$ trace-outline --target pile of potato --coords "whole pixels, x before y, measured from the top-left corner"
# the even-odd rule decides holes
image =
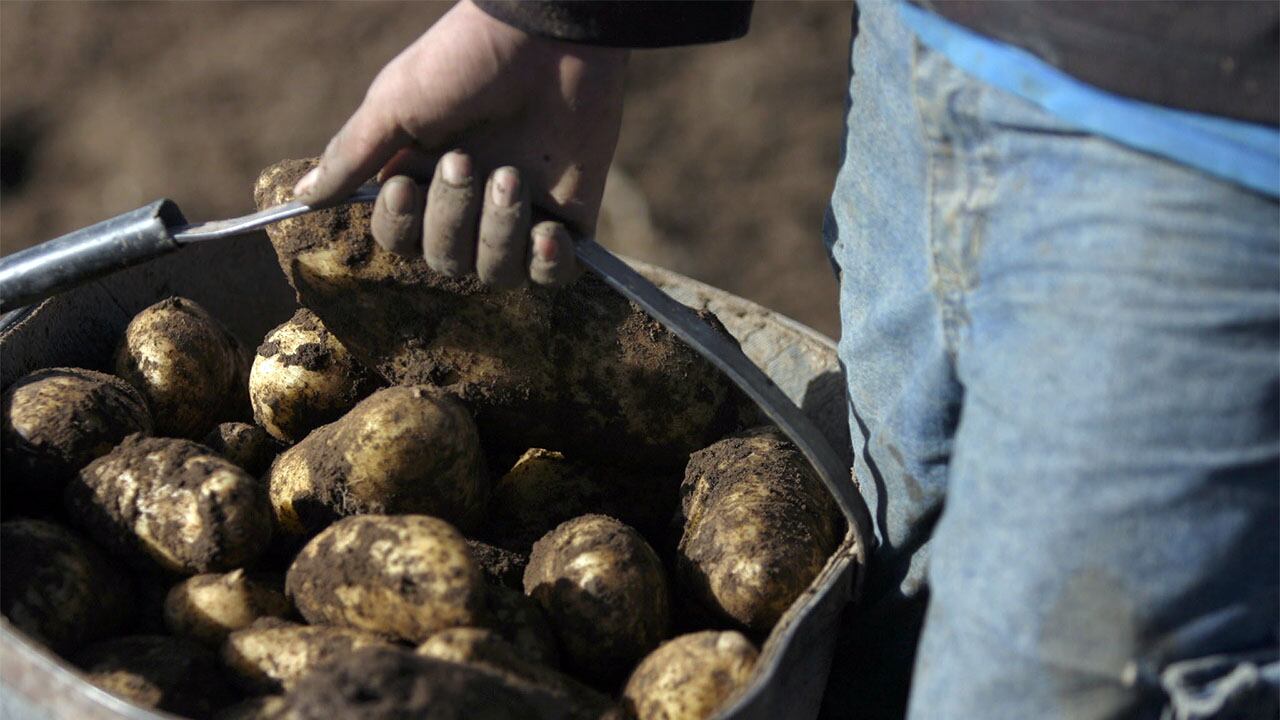
[[[367,210],[347,207],[292,221],[272,232],[273,243],[305,309],[265,336],[255,356],[196,302],[176,296],[145,309],[127,327],[108,373],[78,368],[41,369],[4,391],[0,609],[11,624],[71,660],[90,681],[139,705],[197,718],[467,717],[472,718],[704,718],[731,699],[750,679],[759,643],[821,570],[844,534],[843,520],[799,452],[772,428],[747,429],[754,410],[727,382],[634,308],[591,281],[560,291],[489,292],[467,281],[434,277],[419,264],[378,251],[367,238]],[[308,165],[287,162],[264,173],[258,201],[273,202]],[[504,336],[524,315],[539,326]],[[351,329],[352,307],[364,315],[363,328]],[[350,294],[341,310],[331,294]]]

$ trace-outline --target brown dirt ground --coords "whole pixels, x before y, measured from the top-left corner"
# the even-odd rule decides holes
[[[358,102],[376,71],[449,7],[444,3],[47,3],[17,0],[0,3],[0,247],[4,254],[141,205],[160,196],[173,197],[193,221],[248,213],[254,179],[262,168],[281,158],[315,155]],[[838,161],[846,72],[851,2],[777,3],[758,3],[748,38],[723,45],[639,52],[633,56],[622,135],[601,226],[601,238],[614,248],[746,296],[834,336],[837,331],[836,287],[820,241],[821,222]]]

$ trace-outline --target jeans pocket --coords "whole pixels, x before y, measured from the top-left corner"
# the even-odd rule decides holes
[[[1280,713],[1280,652],[1274,649],[1255,653],[1220,655],[1177,662],[1166,667],[1161,675],[1161,683],[1167,695],[1166,705],[1161,715],[1161,720],[1274,720]]]

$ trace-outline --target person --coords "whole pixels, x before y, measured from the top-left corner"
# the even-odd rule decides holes
[[[842,160],[823,234],[842,287],[839,355],[847,378],[855,476],[875,519],[877,541],[863,595],[844,622],[822,712],[828,717],[997,718],[1274,718],[1280,706],[1280,535],[1280,150],[1276,3],[894,3],[862,1],[854,13],[850,87]],[[495,286],[566,283],[575,276],[571,237],[592,232],[618,132],[628,48],[728,40],[747,32],[750,3],[594,3],[463,0],[386,67],[296,192],[311,203],[335,200],[375,174],[385,181],[373,217],[373,236],[389,250],[421,255],[442,274],[474,273]],[[430,178],[424,198],[412,178]]]

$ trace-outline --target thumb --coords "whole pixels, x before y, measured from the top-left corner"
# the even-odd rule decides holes
[[[392,110],[392,104],[382,97],[371,93],[328,144],[316,168],[300,179],[294,189],[295,198],[307,204],[317,205],[335,201],[351,193],[379,170],[398,150],[411,142],[411,137],[401,129]]]

